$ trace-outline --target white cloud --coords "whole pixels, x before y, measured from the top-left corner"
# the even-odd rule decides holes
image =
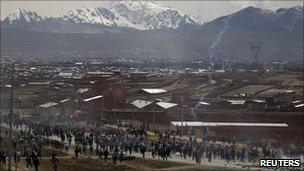
[[[230,1],[231,4],[234,8],[241,9],[245,8],[249,6],[255,6],[253,7],[263,8],[264,6],[265,1]]]

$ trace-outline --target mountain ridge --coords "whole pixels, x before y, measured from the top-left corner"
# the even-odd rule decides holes
[[[141,55],[149,53],[147,56],[177,56],[182,58],[191,57],[208,57],[209,53],[209,47],[215,42],[227,23],[225,31],[220,37],[219,41],[212,51],[215,56],[222,54],[228,58],[241,58],[250,56],[250,52],[248,48],[250,44],[262,43],[262,49],[260,55],[265,58],[303,58],[303,6],[290,7],[292,8],[279,9],[275,11],[270,11],[252,7],[245,8],[235,13],[220,17],[199,27],[195,27],[189,26],[189,29],[156,29],[140,30],[129,28],[123,28],[116,26],[110,26],[90,24],[81,24],[70,21],[59,20],[55,18],[49,19],[51,22],[40,21],[36,25],[20,23],[20,27],[12,27],[15,25],[1,25],[1,45],[2,51],[51,51],[55,50],[62,51],[100,51],[102,46],[102,56],[107,56],[111,57],[120,56],[128,56]],[[141,21],[140,17],[132,21]],[[112,17],[111,12],[108,17]]]
[[[92,25],[125,29],[143,30],[160,29],[180,29],[199,26],[201,22],[196,21],[194,18],[188,15],[171,8],[161,6],[161,4],[153,1],[129,1],[127,2],[121,1],[110,3],[102,7],[90,8],[78,8],[74,10],[69,11],[68,13],[56,18],[47,17],[43,17],[39,15],[35,12],[22,9],[15,10],[5,18],[3,22],[8,25],[13,26],[20,26],[21,24],[25,24],[29,25],[33,24],[33,26],[49,24],[55,20],[66,25],[70,23],[83,25],[88,24],[88,27]],[[26,16],[31,19],[25,20],[20,17],[15,16]]]
[[[237,30],[247,30],[245,31],[253,30],[257,30],[265,32],[282,31],[294,31],[295,29],[298,31],[302,28],[295,28],[303,25],[303,6],[296,6],[286,9],[281,8],[275,11],[265,10],[250,6],[231,14],[224,16],[218,18],[203,25],[207,29],[210,27],[223,27],[225,20],[230,16],[229,24],[230,28]]]

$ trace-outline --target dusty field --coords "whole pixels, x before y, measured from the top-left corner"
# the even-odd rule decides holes
[[[153,170],[157,170],[161,169],[170,170],[174,168],[178,170],[181,168],[188,170],[190,168],[197,168],[193,165],[169,161],[156,160],[137,158],[133,157],[126,160],[121,163],[119,162],[115,166],[112,162],[110,158],[108,162],[101,161],[95,158],[81,158],[77,160],[70,157],[65,158],[59,158],[60,162],[58,170],[63,171],[84,171],[82,170],[91,171],[105,170],[122,171],[130,171]],[[45,171],[53,171],[52,166],[48,158],[42,158],[40,168]],[[24,161],[18,166],[19,170],[26,170]]]
[[[121,163],[119,161],[115,166],[112,162],[111,159],[107,162],[102,161],[95,158],[81,158],[77,160],[73,158],[69,157],[59,158],[60,161],[58,169],[60,171],[119,171],[146,171],[150,170],[179,171],[236,171],[244,169],[230,168],[211,166],[198,165],[176,162],[170,161],[166,161],[155,159],[131,158]],[[53,169],[49,158],[41,158],[41,164],[38,170],[49,171],[53,171]],[[18,171],[29,171],[33,170],[32,168],[28,169],[25,165],[25,161],[21,161],[21,162],[18,166]],[[7,171],[7,168],[0,167],[0,170]],[[15,167],[12,169],[15,170]]]
[[[269,77],[264,80],[269,81],[271,81],[280,82],[282,86],[289,86],[302,87],[304,84],[303,77],[303,73],[293,73],[287,74],[289,73],[282,73],[284,74],[279,74],[272,77]]]
[[[248,85],[246,86],[245,86],[241,88],[231,91],[227,92],[222,94],[221,97],[233,97],[239,93],[239,94],[246,93],[253,94],[253,95],[258,93],[264,91],[273,87],[273,85]]]
[[[298,77],[300,76],[295,73],[288,74],[286,73],[281,73],[283,74],[279,74],[269,77],[266,78],[267,81],[280,81],[293,80],[297,78]]]
[[[171,161],[155,160],[151,159],[137,158],[132,159],[134,160],[130,160],[126,161],[127,164],[136,166],[144,168],[159,169],[169,168],[176,167],[186,166],[190,166],[192,164],[180,163]]]

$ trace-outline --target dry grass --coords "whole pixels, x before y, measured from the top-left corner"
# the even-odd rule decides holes
[[[152,159],[138,158],[134,158],[136,159],[125,161],[128,165],[130,165],[137,166],[152,169],[159,169],[168,168],[177,167],[186,166],[190,166],[191,164],[176,162],[163,160],[157,159]]]
[[[256,94],[260,92],[264,91],[273,87],[273,85],[249,85],[242,87],[238,89],[224,93],[220,96],[223,97],[232,97],[238,94],[238,93],[240,94],[245,93]]]

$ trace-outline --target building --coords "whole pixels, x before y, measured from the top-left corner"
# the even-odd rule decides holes
[[[183,103],[185,105],[189,104],[190,100],[189,96],[190,98],[190,96],[189,92],[185,91],[175,91],[177,92],[173,92],[172,95],[172,100],[170,100],[174,103],[181,104]]]
[[[60,114],[60,109],[58,105],[58,103],[52,102],[47,102],[49,103],[42,104],[38,106],[38,118],[39,116],[40,120],[49,121],[57,118]]]
[[[115,87],[117,88],[110,88],[104,91],[103,94],[104,98],[104,102],[105,108],[109,109],[118,108],[124,108],[126,103],[126,93],[125,89]]]

